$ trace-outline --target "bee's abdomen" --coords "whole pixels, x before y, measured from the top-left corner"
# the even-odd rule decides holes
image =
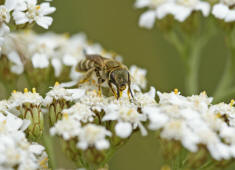
[[[94,61],[92,61],[88,59],[84,59],[80,61],[77,65],[76,70],[80,72],[85,72],[89,70],[94,67]]]

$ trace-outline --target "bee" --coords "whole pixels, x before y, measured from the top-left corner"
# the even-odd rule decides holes
[[[95,54],[93,55],[85,55],[85,59],[82,60],[77,64],[76,69],[79,72],[86,72],[86,74],[84,77],[78,84],[81,84],[89,80],[94,71],[98,79],[98,91],[100,96],[101,94],[101,84],[105,82],[106,81],[114,96],[118,99],[122,96],[122,92],[128,87],[128,97],[134,99],[133,92],[132,94],[131,87],[131,79],[127,66],[126,66],[119,62],[115,60],[116,59],[101,57],[103,56]],[[116,88],[116,92],[115,90],[113,86],[117,87]]]

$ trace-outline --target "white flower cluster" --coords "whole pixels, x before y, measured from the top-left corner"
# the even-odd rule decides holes
[[[211,104],[213,98],[207,97],[205,91],[199,95],[195,95],[188,97],[181,96],[178,91],[168,93],[163,93],[157,92],[160,99],[159,104],[155,106],[146,108],[144,109],[144,113],[148,115],[150,121],[149,128],[153,130],[161,129],[161,137],[164,138],[177,140],[181,141],[182,145],[192,152],[197,152],[199,144],[205,145],[211,154],[214,159],[219,160],[224,159],[228,159],[235,156],[235,144],[234,131],[235,133],[234,118],[235,108],[232,106],[234,102],[233,100],[230,104],[221,103],[216,105]]]
[[[210,13],[211,12],[216,18],[224,20],[226,22],[231,22],[235,21],[235,7],[234,9],[235,1],[233,0],[219,0],[219,3],[214,4],[211,8],[210,3],[202,0],[136,0],[135,7],[138,8],[142,8],[147,7],[149,8],[146,12],[142,14],[139,20],[139,26],[144,27],[150,29],[153,27],[156,19],[162,19],[168,15],[172,15],[177,21],[182,22],[186,20],[191,14],[194,11],[201,11],[204,17],[207,17]]]
[[[62,119],[57,121],[50,130],[51,134],[62,136],[65,140],[76,139],[78,148],[85,150],[89,147],[94,147],[100,150],[107,149],[114,138],[129,138],[134,131],[139,130],[142,135],[147,135],[146,125],[151,130],[160,130],[160,136],[163,138],[181,141],[182,145],[190,151],[195,152],[199,149],[199,145],[204,145],[209,151],[214,159],[219,160],[224,159],[228,159],[235,156],[235,140],[234,136],[235,130],[235,108],[233,107],[234,101],[232,100],[230,104],[221,103],[214,105],[212,103],[212,98],[207,96],[204,91],[199,95],[195,95],[187,97],[181,96],[177,89],[173,92],[169,93],[165,93],[157,92],[159,99],[157,103],[155,99],[155,90],[152,86],[150,91],[145,93],[141,92],[141,84],[145,84],[143,81],[143,71],[134,66],[135,74],[140,76],[135,76],[131,87],[137,87],[134,91],[135,100],[130,102],[126,90],[120,99],[116,100],[114,96],[99,95],[96,85],[83,84],[78,89],[67,89],[63,88],[63,84],[56,84],[53,89],[47,93],[45,99],[35,96],[35,93],[28,92],[23,94],[19,92],[13,93],[12,97],[7,101],[0,102],[0,112],[9,113],[9,107],[15,103],[25,102],[34,101],[34,103],[45,103],[46,107],[55,100],[61,99],[75,103],[69,108],[62,110]],[[29,125],[24,125],[17,118],[18,122],[9,125],[8,127],[12,129],[24,129]],[[6,128],[5,123],[1,123],[0,130]],[[13,119],[13,117],[8,115],[8,119]]]
[[[231,22],[235,21],[235,7],[234,9],[235,1],[233,0],[220,0],[220,2],[214,5],[213,8],[212,13],[216,18],[224,20],[226,22]]]
[[[46,16],[52,13],[56,10],[55,7],[50,7],[50,6],[49,2],[44,2],[40,4],[37,4],[37,0],[6,0],[4,5],[0,5],[0,47],[4,44],[4,39],[10,31],[10,29],[8,25],[11,19],[12,16],[16,25],[30,24],[34,22],[35,22],[40,26],[46,29],[51,25],[53,20],[52,17]]]
[[[169,14],[173,15],[175,19],[181,22],[185,21],[191,14],[194,11],[201,11],[203,15],[205,17],[209,15],[210,11],[210,4],[207,2],[200,0],[137,0],[135,4],[135,8],[140,8],[149,7],[149,10],[141,15],[139,22],[139,25],[142,27],[148,28],[148,29],[152,28],[155,22],[155,19],[162,19]]]
[[[12,170],[16,168],[20,170],[24,170],[28,169],[32,170],[41,169],[47,169],[47,164],[48,158],[44,147],[36,143],[29,143],[27,140],[23,131],[28,127],[29,121],[21,119],[12,114],[8,110],[8,101],[0,101],[0,169],[5,169]]]
[[[122,138],[126,138],[130,136],[133,131],[138,128],[140,129],[142,134],[146,136],[147,132],[142,123],[146,120],[146,115],[141,114],[141,107],[150,106],[156,103],[154,98],[155,96],[155,90],[153,87],[150,92],[146,93],[142,93],[139,91],[135,91],[136,100],[135,104],[130,102],[126,91],[121,100],[116,100],[114,96],[109,97],[103,96],[99,96],[98,92],[95,90],[96,86],[94,86],[85,84],[77,89],[63,89],[60,84],[59,87],[55,87],[47,94],[46,99],[54,92],[59,89],[59,91],[65,91],[70,92],[69,98],[64,97],[65,100],[72,101],[76,103],[69,108],[62,111],[63,115],[62,120],[57,121],[54,127],[51,128],[51,134],[54,135],[56,134],[62,136],[66,140],[77,138],[78,142],[77,147],[82,149],[86,149],[90,146],[95,146],[98,150],[107,149],[109,146],[109,141],[105,136],[112,136],[111,131],[115,131],[115,135],[116,135]],[[140,75],[139,77],[135,76],[133,80],[133,87],[137,87],[139,90],[141,85],[146,84],[145,80],[143,77],[142,72],[146,72],[142,69],[136,67],[134,67],[136,75]],[[115,124],[114,129],[110,129],[110,127],[104,126],[105,122]],[[139,82],[135,84],[134,82]]]
[[[90,146],[94,146],[98,149],[108,149],[111,138],[104,138],[111,135],[111,131],[115,133],[111,136],[117,136],[121,138],[128,138],[137,127],[143,135],[148,135],[145,126],[148,121],[148,128],[152,130],[161,130],[160,137],[168,139],[179,140],[185,148],[193,152],[198,151],[198,145],[205,145],[214,159],[219,160],[224,159],[228,159],[235,156],[235,140],[234,136],[235,130],[235,108],[233,107],[234,101],[229,104],[222,103],[214,105],[210,104],[214,98],[208,97],[204,91],[199,95],[195,95],[188,97],[184,97],[176,90],[170,93],[163,93],[157,92],[160,99],[159,104],[155,100],[155,90],[153,87],[148,93],[143,93],[139,91],[135,91],[135,103],[129,102],[128,98],[125,94],[121,99],[117,100],[112,96],[111,97],[99,96],[95,90],[87,86],[83,86],[78,89],[84,90],[79,98],[74,99],[75,104],[71,108],[63,110],[63,119],[57,122],[51,129],[51,134],[63,136],[66,141],[72,138],[78,138],[77,147],[85,149]],[[110,124],[113,124],[113,129],[110,129]]]
[[[16,91],[13,91],[11,95],[11,96],[8,101],[9,105],[9,107],[10,109],[15,108],[19,106],[22,106],[24,104],[32,104],[36,106],[40,106],[41,105],[43,101],[43,97],[39,95],[40,94],[36,92],[35,88],[33,88],[32,92],[28,91],[28,90],[26,87],[24,90],[24,93]]]
[[[39,35],[35,34],[32,32],[27,31],[27,32],[16,33],[12,33],[5,37],[5,40],[2,46],[2,54],[6,56],[12,64],[11,69],[12,73],[21,74],[24,70],[24,65],[28,62],[33,64],[33,68],[40,69],[48,68],[51,65],[54,69],[54,73],[56,77],[59,77],[65,66],[71,68],[70,75],[71,80],[76,80],[82,75],[75,71],[75,66],[80,60],[84,58],[84,51],[88,54],[100,54],[105,57],[108,58],[114,57],[114,54],[111,52],[107,52],[102,48],[100,44],[96,43],[91,43],[87,40],[86,35],[82,33],[74,35],[70,38],[66,34],[60,35],[52,33],[47,33]],[[120,56],[116,56],[117,60],[122,58]]]

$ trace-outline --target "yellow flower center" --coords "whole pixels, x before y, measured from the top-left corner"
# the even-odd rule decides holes
[[[60,83],[59,82],[55,82],[55,85],[53,86],[58,86]]]
[[[68,120],[68,117],[69,119],[68,113],[64,113],[63,116],[64,119]]]
[[[174,91],[175,94],[178,94],[179,92],[177,88],[175,88]]]
[[[230,102],[230,106],[232,107],[234,105],[235,101],[233,98]]]
[[[26,88],[24,88],[24,93],[28,93],[28,89]]]
[[[36,88],[32,88],[32,92],[35,93],[36,93]]]

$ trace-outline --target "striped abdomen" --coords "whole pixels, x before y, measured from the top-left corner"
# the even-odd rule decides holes
[[[79,72],[85,72],[89,70],[95,66],[95,65],[94,61],[88,59],[84,59],[80,61],[77,65],[76,70]]]

